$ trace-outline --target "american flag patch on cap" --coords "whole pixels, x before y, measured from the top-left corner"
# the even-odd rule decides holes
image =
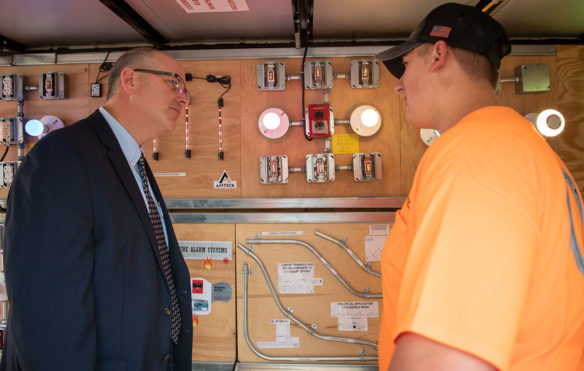
[[[452,28],[447,26],[433,26],[433,27],[429,35],[429,36],[445,38],[448,38],[450,33],[452,30]]]

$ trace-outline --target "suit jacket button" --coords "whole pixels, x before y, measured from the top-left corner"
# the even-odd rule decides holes
[[[165,315],[170,315],[171,313],[171,309],[169,307],[165,307],[163,311]]]
[[[165,361],[165,362],[169,360],[170,356],[170,354],[165,354],[163,357],[163,361]]]

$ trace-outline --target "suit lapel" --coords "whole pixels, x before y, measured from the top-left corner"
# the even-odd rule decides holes
[[[159,267],[162,272],[161,262],[158,250],[158,245],[156,239],[155,234],[145,202],[138,184],[131,169],[115,136],[109,125],[97,109],[88,119],[91,123],[105,147],[107,148],[107,154],[120,179],[123,186],[129,195],[135,207],[141,221],[147,232],[150,243],[156,257]],[[149,167],[148,172],[150,173]]]

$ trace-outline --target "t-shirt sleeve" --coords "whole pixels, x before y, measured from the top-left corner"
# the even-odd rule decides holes
[[[415,231],[398,302],[397,324],[394,340],[403,332],[413,332],[438,342],[469,353],[502,369],[508,366],[528,288],[533,264],[537,235],[533,222],[525,210],[502,192],[472,179],[460,175],[442,183],[416,207],[423,211],[416,219]]]

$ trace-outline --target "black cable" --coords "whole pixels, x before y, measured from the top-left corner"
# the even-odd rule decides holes
[[[110,53],[110,50],[108,50],[107,54],[99,68],[95,83],[97,83],[108,76],[110,74],[107,74],[100,79],[99,77],[101,73],[102,72],[106,72],[110,70],[112,68],[113,64],[110,62],[106,62],[108,57]]]
[[[7,154],[10,147],[8,146],[6,146],[6,149],[4,153],[0,159],[0,162],[3,162]]]
[[[306,116],[305,111],[305,82],[304,67],[307,53],[308,45],[309,44],[307,44],[304,51],[301,68],[302,86],[302,110],[301,112],[303,124],[303,131],[304,135],[307,140],[312,141],[312,138],[308,137],[306,133],[306,127],[308,119]]]
[[[220,77],[208,74],[205,78],[194,76],[190,73],[186,73],[185,76],[186,81],[191,81],[194,79],[204,80],[210,83],[219,83],[225,90],[219,97],[217,101],[218,111],[218,134],[219,138],[218,155],[219,160],[224,160],[224,154],[222,144],[222,109],[224,105],[223,97],[231,88],[231,76],[224,76]]]

